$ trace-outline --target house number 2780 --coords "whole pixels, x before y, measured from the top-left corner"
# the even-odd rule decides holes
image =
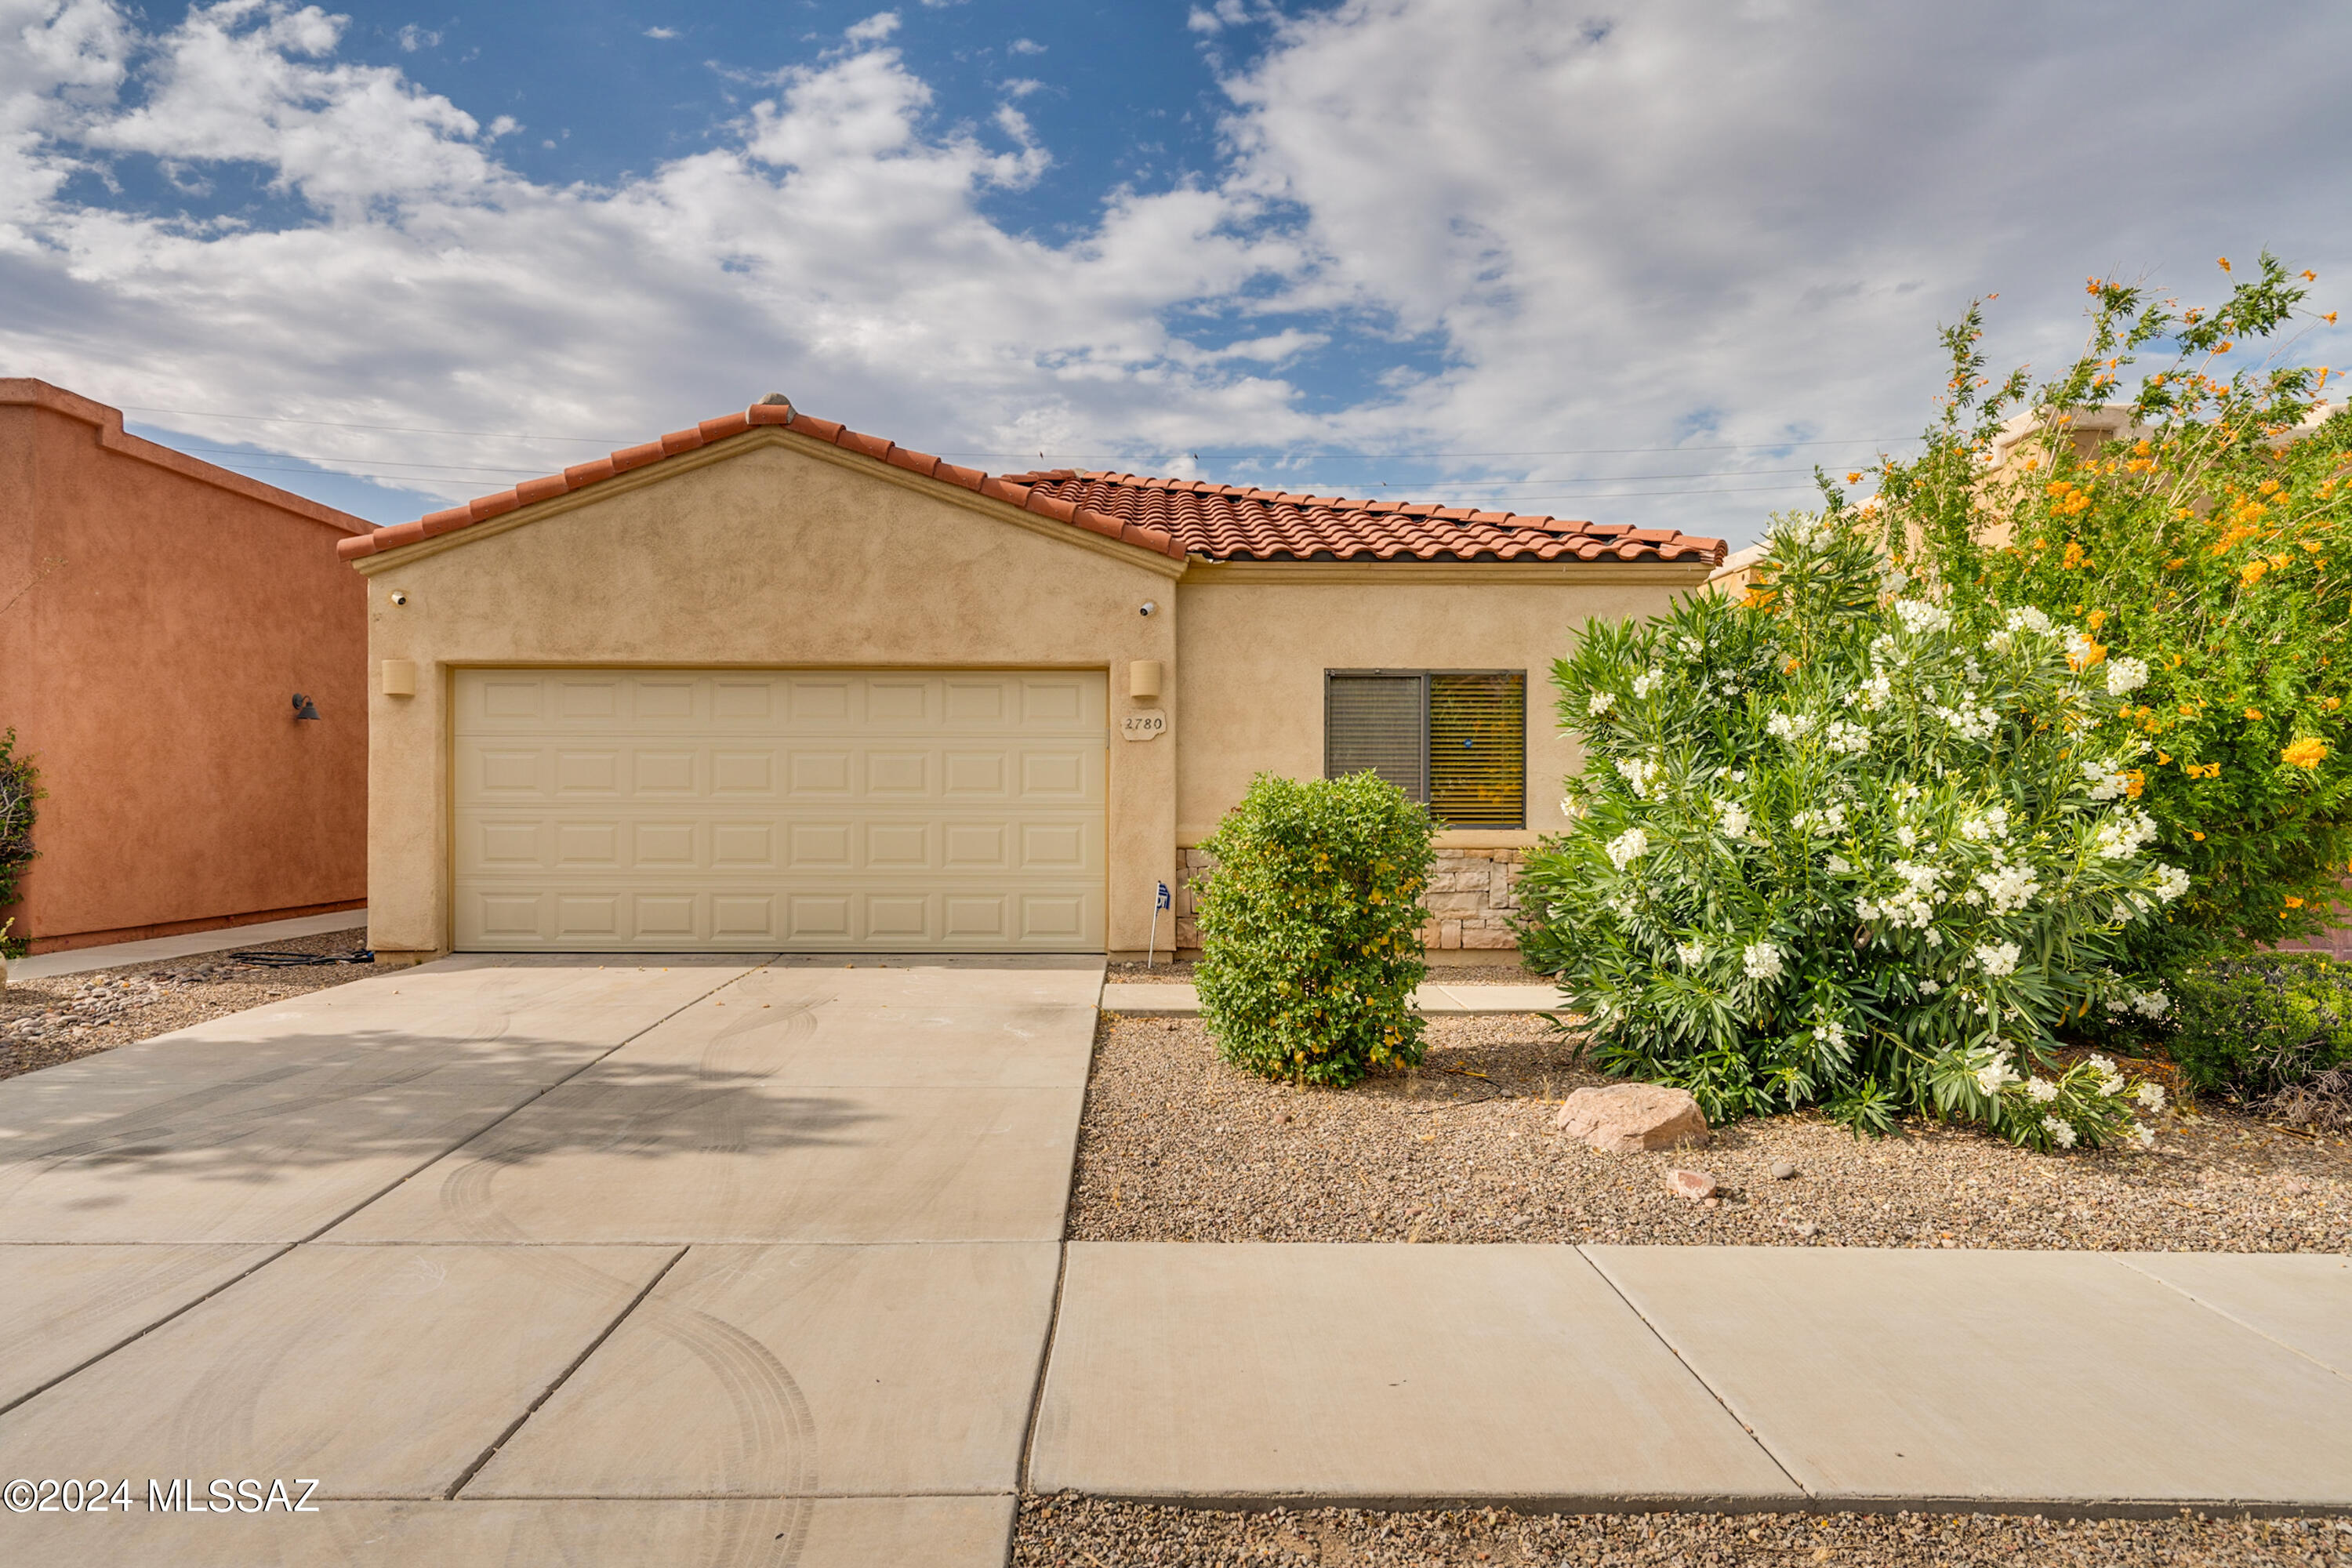
[[[1166,731],[1169,720],[1163,710],[1146,710],[1122,716],[1121,726],[1123,737],[1129,742],[1149,742]]]

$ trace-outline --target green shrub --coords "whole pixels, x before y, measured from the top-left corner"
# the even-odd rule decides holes
[[[1198,887],[1197,919],[1202,942],[1196,980],[1203,1017],[1226,1060],[1267,1077],[1343,1088],[1377,1068],[1417,1065],[1424,1022],[1410,1009],[1412,993],[1426,974],[1420,933],[1424,917],[1419,903],[1433,860],[1432,819],[1395,786],[1369,772],[1341,779],[1298,782],[1261,773],[1206,845],[1218,868]]]
[[[2085,741],[2125,697],[2133,672],[2098,665],[2038,611],[2016,611],[1990,637],[1964,637],[1943,605],[1911,596],[1859,529],[1801,516],[1776,524],[1762,585],[1740,601],[1700,594],[1648,624],[1590,623],[1572,656],[1556,664],[1562,724],[1585,735],[1586,763],[1562,804],[1576,826],[1531,855],[1520,883],[1522,951],[1587,1018],[1594,1059],[1606,1070],[1687,1088],[1713,1121],[1820,1104],[1857,1131],[1885,1131],[1904,1112],[1976,1120],[2028,1147],[2095,1146],[2137,1131],[2128,1082],[2104,1058],[2062,1066],[2053,1049],[2059,1022],[2110,1000],[2161,1012],[2163,998],[2128,991],[2110,970],[2122,931],[2180,896],[2188,879],[2145,852],[2155,827],[2128,797],[2117,763]]]
[[[2352,586],[2345,567],[2352,524],[2352,413],[2319,419],[2330,371],[2296,363],[2295,320],[2314,321],[2302,284],[2267,253],[2216,305],[2181,309],[2143,289],[2094,279],[2085,352],[2054,381],[2030,393],[2023,370],[1996,386],[1980,377],[1980,308],[1946,332],[1950,393],[1918,458],[1880,464],[1873,513],[1902,564],[1947,586],[1954,612],[1983,631],[2017,605],[2032,605],[2147,671],[2132,700],[2104,711],[2094,742],[2131,773],[2134,795],[2159,827],[2158,852],[2192,876],[2190,894],[2126,937],[2126,969],[2157,977],[2317,931],[2352,858]],[[2076,443],[2078,420],[2111,420],[2126,400],[2130,426],[2119,440]],[[1986,461],[2007,418],[2030,414],[2025,437],[1997,471]],[[2121,380],[2140,353],[2161,356],[2134,388]]]
[[[0,909],[16,902],[19,895],[18,885],[22,871],[37,854],[33,840],[37,802],[42,795],[32,759],[16,755],[16,732],[13,728],[0,733]],[[12,921],[0,924],[0,947],[21,946],[6,935]]]
[[[2199,1089],[2251,1101],[2275,1096],[2332,1069],[2352,1065],[2352,968],[2320,954],[2265,954],[2209,964],[2181,976],[2177,984],[2177,1027],[2168,1048],[2186,1079]]]

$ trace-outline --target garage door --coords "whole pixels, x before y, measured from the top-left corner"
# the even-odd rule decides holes
[[[733,950],[1102,951],[1105,929],[1107,680],[1101,673],[1045,671],[743,671],[473,669],[456,675],[454,732],[455,942],[465,951]]]

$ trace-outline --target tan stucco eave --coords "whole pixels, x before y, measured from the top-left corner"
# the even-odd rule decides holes
[[[1171,580],[1186,574],[1188,563],[1030,512],[955,485],[887,465],[780,426],[761,426],[690,452],[677,455],[614,478],[420,542],[352,561],[354,570],[371,576],[643,489],[677,476],[770,446],[781,446],[809,458],[856,472],[865,479],[922,493],[1063,543],[1142,568]]]
[[[1701,585],[1713,569],[1709,563],[1611,562],[1237,561],[1215,562],[1195,559],[1185,575],[1186,584],[1654,584]]]

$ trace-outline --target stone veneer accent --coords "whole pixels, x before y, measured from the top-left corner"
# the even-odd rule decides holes
[[[1517,848],[1440,848],[1423,902],[1430,916],[1422,934],[1430,950],[1517,950],[1517,939],[1508,923],[1518,912],[1515,886],[1527,852]],[[1181,950],[1196,950],[1202,945],[1193,915],[1195,900],[1192,883],[1214,870],[1214,858],[1200,847],[1179,849],[1180,887],[1174,890],[1175,945]]]

